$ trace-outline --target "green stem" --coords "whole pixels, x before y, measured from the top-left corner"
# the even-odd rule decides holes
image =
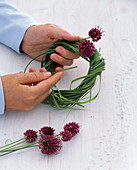
[[[31,147],[36,147],[40,145],[35,145],[33,146],[24,147],[17,149],[10,150],[8,151],[3,151],[7,153],[5,153],[0,155],[1,158],[3,156],[11,153],[19,150],[24,149]]]
[[[29,147],[38,143],[40,142],[33,142],[35,143],[31,143],[24,145],[22,145],[17,147],[11,148],[14,149],[19,149],[23,147]],[[8,151],[8,150],[7,149],[7,151]]]
[[[13,148],[8,150],[2,151],[7,153],[13,151],[17,151],[23,149],[31,147],[36,147],[40,145],[33,144],[35,145],[25,146],[23,145],[18,148]],[[22,148],[22,146],[23,146],[23,147]]]
[[[33,58],[27,65],[24,70],[24,74],[25,73],[28,67],[31,63],[33,61],[42,55],[47,54],[45,52]]]
[[[89,37],[91,36],[87,37],[81,40],[83,40],[88,39],[92,37]]]
[[[90,62],[89,59],[82,56],[81,56],[83,59],[89,62]]]
[[[79,40],[80,41],[92,38],[90,36]]]
[[[78,67],[76,66],[72,67],[71,67],[63,69],[60,70],[52,73],[53,76],[54,74],[59,72],[68,70],[73,69]]]
[[[19,150],[31,147],[35,147],[40,145],[34,145],[40,142],[34,142],[36,143],[32,143],[30,144],[24,145],[17,147],[12,148],[7,150],[3,150],[3,152],[7,152],[3,154],[0,154],[0,157],[11,153]]]
[[[16,141],[9,144],[5,145],[1,147],[0,146],[0,151],[3,147],[4,148],[11,145],[21,141],[21,140],[25,140],[24,139],[23,137],[22,139],[20,139]]]
[[[17,143],[11,146],[7,147],[4,149],[0,150],[0,152],[2,152],[11,148],[18,145],[23,143],[27,141],[25,139],[24,141]]]
[[[0,155],[1,158],[3,156],[11,153],[15,151],[11,151]]]

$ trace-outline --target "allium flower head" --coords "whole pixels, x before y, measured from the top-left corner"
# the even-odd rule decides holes
[[[25,139],[28,140],[26,141],[30,143],[35,141],[37,137],[37,132],[33,130],[29,130],[31,129],[27,130],[26,132],[24,132]]]
[[[80,41],[78,49],[81,56],[88,58],[89,58],[94,54],[95,48],[94,44],[88,40],[86,40],[82,41],[84,40]]]
[[[64,126],[64,130],[66,131],[67,130],[72,133],[72,136],[75,136],[78,132],[79,134],[79,124],[75,122],[71,122],[69,123]]]
[[[96,27],[91,29],[88,34],[89,34],[89,35],[92,39],[93,42],[96,42],[101,39],[102,35],[103,32],[105,32],[101,30],[103,29],[98,26],[96,26]]]
[[[42,135],[53,135],[55,130],[55,129],[52,128],[48,126],[46,126],[42,127],[39,131],[39,133]]]
[[[45,154],[49,154],[47,155],[53,154],[57,154],[58,152],[58,150],[59,152],[62,146],[62,143],[60,138],[55,136],[48,135],[44,135],[43,137],[42,135],[39,141],[39,148],[40,148],[42,153]]]
[[[65,141],[69,141],[73,136],[71,132],[67,130],[65,131],[60,132],[60,134],[62,141],[67,142]]]

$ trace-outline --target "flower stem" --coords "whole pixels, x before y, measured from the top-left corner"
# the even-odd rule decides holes
[[[59,72],[68,70],[73,69],[78,67],[76,66],[72,67],[71,67],[63,69],[60,70],[52,73],[53,76],[54,74]]]
[[[36,147],[40,145],[33,145],[35,146],[31,145],[33,146],[23,147],[22,147],[18,149],[14,149],[7,151],[3,151],[7,153],[1,154],[0,153],[0,157],[4,156],[11,153],[19,150],[24,149],[31,147]]]
[[[23,145],[9,149],[6,150],[6,149],[2,151],[7,153],[1,154],[0,155],[1,158],[3,156],[11,153],[19,150],[31,147],[36,147],[40,145],[35,145],[40,142],[35,142],[30,144],[24,145]]]
[[[6,149],[3,151],[10,151],[12,149],[12,150],[17,149],[19,149],[23,147],[29,147],[34,145],[40,142],[33,142],[35,143],[31,143],[23,145],[16,147],[11,148],[10,150],[10,148],[6,150]]]
[[[45,54],[45,52],[33,58],[27,65],[24,70],[24,74],[25,73],[27,69],[31,62],[35,60],[36,58],[40,57],[40,56]]]
[[[21,141],[21,140],[25,140],[24,139],[23,137],[22,139],[20,139],[16,141],[9,144],[5,145],[1,147],[0,146],[0,151],[1,149],[14,144]]]
[[[3,156],[11,153],[15,151],[11,151],[0,155],[1,158]]]
[[[1,150],[0,151],[1,152],[6,151],[7,149],[7,151],[11,148],[18,145],[23,143],[27,141],[25,139],[24,141],[17,143],[11,146],[5,148]]]
[[[83,39],[83,40],[91,38],[90,36]]]

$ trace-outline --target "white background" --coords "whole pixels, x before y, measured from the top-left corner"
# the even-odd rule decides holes
[[[9,0],[13,5],[22,11],[29,14],[41,24],[48,23],[52,23],[57,24],[83,36],[86,37],[90,28],[95,25],[99,25],[105,30],[105,35],[102,40],[96,44],[97,48],[101,47],[102,56],[106,58],[106,70],[103,74],[102,79],[102,87],[101,92],[96,100],[90,103],[86,104],[84,109],[64,110],[58,110],[47,105],[39,104],[34,110],[27,112],[21,112],[17,111],[7,112],[0,118],[0,145],[4,145],[7,139],[13,141],[22,138],[23,132],[27,129],[33,129],[37,130],[46,125],[49,125],[55,128],[57,133],[61,131],[65,123],[72,121],[80,122],[80,133],[69,142],[63,144],[63,148],[58,155],[52,156],[43,155],[38,148],[33,148],[16,152],[7,156],[0,158],[0,170],[59,170],[137,170],[137,113],[136,109],[137,101],[137,91],[136,89],[137,81],[137,1],[135,0],[50,0]],[[4,45],[0,44],[0,74],[16,73],[23,70],[31,58],[26,55],[19,55],[15,52]],[[73,78],[86,74],[87,68],[87,64],[82,59],[78,59],[73,65],[78,65],[78,71],[72,70],[66,72],[59,84],[61,88],[66,88]],[[35,61],[31,64],[39,70],[41,64]]]

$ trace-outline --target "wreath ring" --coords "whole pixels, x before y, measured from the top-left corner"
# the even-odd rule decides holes
[[[61,46],[68,50],[76,53],[79,55],[89,63],[89,68],[86,76],[79,77],[71,81],[70,88],[69,90],[59,90],[56,84],[51,90],[51,91],[50,95],[41,103],[45,104],[49,104],[54,107],[56,106],[56,107],[60,109],[71,108],[75,106],[76,105],[83,107],[85,106],[83,104],[90,102],[96,99],[101,89],[101,74],[105,69],[105,60],[102,56],[101,58],[100,50],[98,50],[94,48],[94,44],[88,40],[88,41],[86,40],[92,37],[88,37],[83,39],[75,41],[62,41],[55,44],[49,48],[47,52],[41,54],[32,59],[27,65],[24,71],[25,72],[30,63],[37,58],[43,55],[43,57],[41,63],[41,67],[46,67],[44,68],[48,71],[52,71],[55,67],[56,63],[49,58],[52,53],[56,53],[56,50],[55,50],[57,46]],[[94,87],[98,76],[100,81],[100,86],[98,91],[95,96],[92,97],[91,93]],[[82,80],[78,86],[72,89],[72,84],[78,80]],[[88,100],[85,100],[85,96],[90,93],[90,96]],[[76,68],[76,66],[72,67],[61,70],[60,71]],[[53,75],[57,72],[52,72]],[[88,52],[90,56],[87,56]],[[84,101],[80,101],[83,100],[84,98]],[[85,53],[86,57],[84,55]]]

